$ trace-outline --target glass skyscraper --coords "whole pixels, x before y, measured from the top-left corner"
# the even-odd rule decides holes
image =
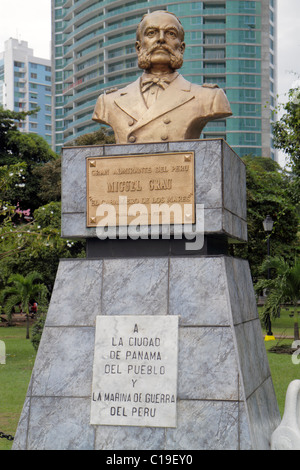
[[[201,138],[223,137],[240,156],[248,154],[275,158],[271,126],[276,94],[276,0],[208,0],[195,2],[186,0],[176,1],[140,0],[131,1],[121,0],[52,0],[52,61],[55,78],[53,94],[53,134],[54,150],[60,151],[61,146],[82,135],[99,129],[99,125],[90,119],[99,93],[114,87],[122,88],[142,74],[137,65],[135,46],[136,27],[143,14],[160,9],[175,13],[182,23],[185,30],[186,50],[184,56],[184,65],[180,71],[186,79],[196,84],[216,83],[225,90],[233,112],[233,117],[211,122],[204,128]]]

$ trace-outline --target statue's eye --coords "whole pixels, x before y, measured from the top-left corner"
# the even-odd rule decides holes
[[[175,32],[173,31],[167,31],[166,35],[167,34],[170,38],[176,38],[177,36]]]
[[[147,37],[154,37],[155,35],[155,31],[153,30],[148,30],[147,33]]]

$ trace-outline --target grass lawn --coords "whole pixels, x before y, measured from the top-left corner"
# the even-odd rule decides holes
[[[292,356],[288,354],[280,354],[269,352],[269,350],[272,346],[276,345],[278,341],[267,341],[265,342],[269,364],[271,372],[274,387],[281,416],[283,415],[286,393],[288,386],[291,381],[296,379],[300,379],[300,364],[296,365],[292,363]],[[284,340],[284,344],[291,344],[293,340]]]
[[[294,337],[294,316],[289,316],[293,314],[293,307],[289,307],[287,308],[281,308],[280,317],[272,320],[272,331],[274,335],[279,336],[283,336],[287,337],[289,336]],[[299,325],[300,323],[300,307],[298,307]],[[260,313],[263,308],[260,307],[258,309]]]
[[[26,327],[0,327],[0,340],[4,341],[6,346],[6,365],[0,365],[0,431],[6,434],[15,435],[19,419],[21,413],[32,371],[35,359],[36,353],[30,340],[26,340]],[[281,416],[284,410],[285,397],[288,384],[293,380],[300,379],[300,365],[293,364],[291,355],[287,354],[276,354],[269,351],[271,347],[278,343],[291,344],[293,339],[283,339],[282,337],[293,336],[293,328],[294,318],[289,316],[290,311],[282,310],[279,318],[272,322],[272,328],[273,334],[282,338],[272,341],[265,341],[265,345],[270,366],[273,382]],[[12,446],[12,442],[5,439],[0,439],[0,450],[9,450]],[[262,328],[262,335],[266,333]]]
[[[35,359],[36,353],[29,338],[26,340],[26,327],[0,327],[0,340],[5,342],[6,350],[6,365],[0,364],[0,431],[6,434],[15,435],[19,419],[23,406]],[[8,450],[12,447],[12,442],[2,438],[0,441],[0,450]]]
[[[280,313],[280,317],[272,320],[272,332],[276,339],[272,341],[265,341],[265,344],[273,382],[281,416],[283,415],[287,387],[292,380],[300,379],[300,364],[295,365],[292,361],[292,356],[288,354],[277,354],[269,351],[272,347],[278,344],[283,345],[291,345],[294,339],[286,339],[294,337],[294,325],[295,317],[291,316],[294,308],[290,307],[288,309],[282,308]],[[266,334],[266,329],[262,328],[263,334]],[[300,313],[300,307],[298,307],[298,313]],[[300,314],[299,316],[299,323],[300,321]]]

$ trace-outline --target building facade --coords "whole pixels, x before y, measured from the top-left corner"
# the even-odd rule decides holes
[[[0,53],[0,104],[6,109],[17,111],[30,111],[39,108],[41,109],[37,112],[25,118],[27,119],[19,124],[19,130],[23,132],[37,134],[41,136],[52,146],[52,116],[51,77],[51,61],[46,59],[34,57],[33,49],[28,47],[28,42],[11,38],[5,42],[5,48],[4,52]]]
[[[224,120],[213,121],[204,128],[201,138],[223,137],[240,156],[248,154],[276,158],[273,142],[271,126],[276,94],[276,0],[207,0],[194,2],[186,0],[177,1],[139,0],[52,0],[52,61],[55,77],[53,93],[53,134],[54,150],[60,151],[61,146],[82,135],[99,129],[99,125],[90,119],[99,93],[113,87],[123,87],[137,78],[141,73],[137,66],[135,47],[136,26],[145,13],[160,9],[175,13],[182,23],[185,30],[186,51],[181,72],[187,80],[197,84],[216,83],[225,90],[233,111],[233,116]]]

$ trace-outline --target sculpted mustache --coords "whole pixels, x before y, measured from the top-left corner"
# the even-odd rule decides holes
[[[157,50],[164,50],[168,52],[173,56],[174,56],[174,52],[173,51],[169,46],[165,45],[161,45],[159,46],[155,45],[151,47],[150,50],[147,51],[147,55],[149,55]]]

